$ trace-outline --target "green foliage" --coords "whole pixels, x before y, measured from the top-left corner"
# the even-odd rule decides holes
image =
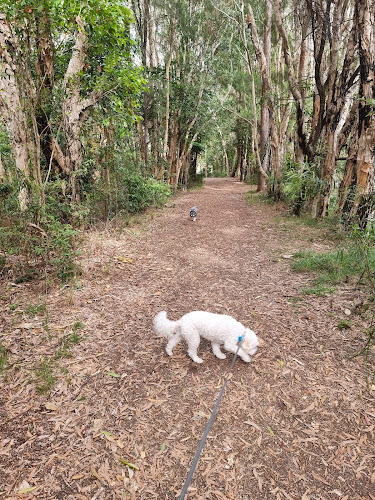
[[[54,372],[53,363],[49,360],[42,360],[39,364],[34,370],[36,378],[35,382],[37,391],[40,394],[48,395],[53,387],[57,378]]]
[[[201,174],[197,174],[194,176],[194,180],[191,180],[189,177],[189,188],[192,189],[199,189],[203,187],[204,183],[205,175],[204,173],[199,173]]]
[[[294,256],[294,261],[291,265],[292,269],[297,272],[309,272],[317,274],[314,280],[315,287],[309,288],[302,291],[306,294],[313,294],[321,296],[334,291],[334,285],[347,281],[352,277],[356,276],[362,279],[367,278],[367,282],[374,287],[375,267],[375,250],[374,241],[361,230],[357,229],[351,234],[356,240],[356,244],[351,243],[346,246],[333,251],[322,253],[318,253],[310,251],[303,251],[297,252]]]
[[[66,155],[67,138],[64,134],[61,111],[66,84],[64,77],[72,58],[77,30],[84,30],[87,36],[87,54],[84,61],[84,68],[77,77],[80,86],[79,97],[82,101],[87,97],[96,96],[101,104],[82,114],[83,121],[91,119],[90,128],[81,131],[80,138],[84,146],[94,135],[93,131],[100,133],[101,127],[110,125],[117,133],[116,139],[131,129],[136,118],[138,103],[146,85],[141,70],[134,62],[134,48],[130,33],[133,17],[126,3],[116,0],[109,3],[104,0],[89,0],[83,4],[74,0],[2,0],[2,6],[15,39],[15,49],[5,48],[20,79],[19,91],[26,116],[32,116],[31,109],[36,107],[36,121],[41,123],[40,135],[42,154],[39,167],[41,180],[37,181],[15,171],[10,136],[0,125],[0,154],[6,174],[5,182],[0,182],[0,270],[6,267],[22,260],[23,267],[54,266],[59,277],[64,280],[74,275],[77,271],[76,263],[79,234],[75,227],[83,225],[89,214],[87,207],[71,199],[72,178],[54,163],[49,165],[48,146],[52,137],[56,138],[61,148],[62,153]],[[84,199],[92,193],[93,173],[99,166],[99,157],[88,148],[89,155],[84,151],[83,164],[75,170],[74,181],[79,198]],[[43,64],[40,60],[38,41],[42,36],[45,44],[43,57],[47,57],[54,76],[40,75]],[[21,189],[27,187],[30,203],[26,212],[20,212],[18,196]],[[22,274],[15,279],[26,281],[33,278],[34,272],[30,269],[19,269]],[[30,94],[23,94],[23,88],[40,88],[40,95],[30,102]],[[124,145],[112,144],[108,148],[115,150],[124,149]],[[23,78],[27,84],[21,85]],[[158,198],[156,190],[153,197]]]
[[[76,262],[76,260],[80,252],[77,250],[77,246],[80,233],[79,231],[73,228],[71,224],[63,224],[58,220],[48,216],[44,221],[45,226],[48,231],[48,237],[46,238],[45,245],[40,247],[41,252],[48,256],[50,263],[56,268],[58,277],[63,281],[69,280],[79,273],[80,269]]]
[[[84,328],[84,326],[82,322],[78,321],[76,321],[73,326],[73,334],[76,335],[78,331]]]
[[[370,390],[375,380],[375,369],[370,367],[370,358],[374,348],[375,344],[375,326],[374,322],[375,318],[374,314],[373,314],[369,328],[366,331],[367,339],[363,347],[355,356],[364,355],[365,359],[366,373],[367,386]]]
[[[249,190],[244,196],[246,203],[250,204],[257,204],[259,203],[271,205],[274,203],[274,200],[270,198],[266,195],[265,194],[256,192],[257,191]]]
[[[62,280],[66,280],[78,272],[76,260],[79,253],[76,248],[79,241],[80,232],[63,220],[56,219],[55,199],[49,213],[42,216],[38,225],[33,223],[33,211],[32,206],[26,214],[15,208],[10,196],[3,200],[0,222],[0,253],[3,262],[2,267],[6,267],[8,261],[13,261],[17,257],[19,275],[15,278],[16,282],[27,282],[34,278],[38,267],[44,269],[51,267],[55,268],[56,273]],[[48,200],[45,208],[48,213],[49,205]]]
[[[317,253],[310,251],[303,251],[297,252],[294,256],[294,261],[291,265],[293,270],[297,272],[312,272],[317,274],[315,281],[316,284],[321,286],[321,292],[324,292],[324,285],[335,285],[346,280],[351,276],[360,275],[364,268],[362,260],[358,258],[358,250],[352,246],[348,248],[341,248],[337,250],[324,253]]]
[[[0,374],[4,377],[6,376],[7,362],[8,358],[8,354],[6,349],[0,341]]]
[[[73,332],[67,338],[63,340],[56,354],[56,359],[61,358],[71,358],[72,356],[71,349],[74,345],[78,344],[81,340],[81,339],[76,330],[73,329]]]
[[[26,316],[33,317],[40,313],[45,314],[46,312],[46,307],[45,303],[39,304],[33,304],[31,303],[27,305],[23,312]]]
[[[139,174],[135,173],[128,173],[124,172],[123,175],[115,174],[116,181],[108,185],[101,180],[94,185],[91,193],[87,193],[86,204],[92,221],[99,220],[104,220],[107,218],[111,218],[120,212],[135,214],[143,212],[150,207],[158,207],[162,206],[171,194],[170,186],[162,182],[159,182],[151,178],[145,178]]]
[[[337,326],[340,330],[350,329],[352,324],[352,322],[348,320],[344,319],[343,319],[341,320],[340,320]]]
[[[309,288],[303,288],[301,292],[305,295],[315,295],[319,297],[322,297],[334,292],[335,291],[335,287],[328,287],[321,284],[317,284],[317,286]]]
[[[127,206],[130,213],[142,212],[147,208],[151,206],[161,206],[165,201],[167,197],[171,194],[169,186],[151,179],[145,179],[139,175],[133,174],[134,175],[129,175],[124,178],[125,196]]]
[[[298,212],[298,215],[305,204],[315,198],[322,190],[325,184],[320,178],[318,170],[316,165],[305,163],[301,165],[296,163],[291,159],[287,157],[283,167],[283,174],[282,191],[284,199],[288,205],[292,208],[293,212]]]

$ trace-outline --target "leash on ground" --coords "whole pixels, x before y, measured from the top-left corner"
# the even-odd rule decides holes
[[[184,486],[179,497],[179,500],[184,500],[190,483],[194,473],[197,464],[209,432],[215,417],[216,413],[222,397],[224,393],[226,385],[232,372],[232,369],[236,360],[244,335],[238,338],[238,346],[237,350],[233,359],[229,370],[224,381],[223,386],[220,392],[215,405],[213,409],[209,420],[207,424],[199,445]]]

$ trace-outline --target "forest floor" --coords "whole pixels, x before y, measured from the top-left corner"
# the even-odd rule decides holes
[[[245,196],[251,188],[233,179],[207,179],[204,189],[188,191],[169,201],[164,208],[142,217],[138,224],[88,233],[82,256],[83,274],[74,285],[46,287],[45,281],[13,285],[9,279],[1,284],[2,360],[0,379],[0,499],[173,499],[178,498],[210,414],[234,356],[219,361],[204,340],[198,352],[205,362],[198,366],[187,355],[184,344],[176,347],[172,358],[165,353],[166,339],[156,337],[152,329],[153,316],[164,309],[173,320],[194,309],[230,314],[255,331],[265,342],[249,364],[237,359],[186,497],[190,499],[375,500],[375,386],[367,390],[364,356],[351,357],[363,347],[368,320],[356,311],[367,293],[350,282],[338,287],[334,293],[321,297],[301,293],[311,283],[312,275],[296,274],[290,270],[291,255],[302,248],[323,251],[338,245],[320,228],[308,227],[286,218],[284,207],[265,203],[255,193]],[[193,204],[199,208],[198,221],[189,221],[189,209]],[[340,329],[340,321],[350,318],[351,328]]]

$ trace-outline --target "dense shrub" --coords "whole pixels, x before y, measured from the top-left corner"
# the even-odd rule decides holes
[[[142,212],[149,207],[154,206],[161,206],[165,201],[167,197],[171,194],[169,185],[162,183],[160,183],[151,178],[145,179],[139,175],[135,174],[125,177],[124,182],[126,190],[125,191],[127,198],[127,208],[130,213]]]
[[[307,163],[298,164],[289,158],[285,162],[283,168],[283,173],[282,192],[284,200],[295,214],[299,215],[302,209],[310,202],[317,197],[324,187],[324,182],[320,179],[317,167],[313,164],[311,165]]]
[[[57,177],[47,184],[45,192],[45,204],[42,208],[32,200],[26,212],[21,212],[18,203],[18,187],[5,183],[0,185],[0,270],[12,268],[16,280],[25,281],[29,280],[42,269],[55,272],[63,281],[75,275],[78,270],[76,263],[81,232],[78,228],[87,227],[89,223],[110,218],[121,212],[133,214],[141,212],[152,206],[161,206],[171,193],[170,187],[151,178],[145,178],[136,173],[129,173],[123,176],[118,175],[109,187],[98,181],[86,186],[86,191],[82,192],[83,201],[72,208],[69,196],[65,195],[64,182]]]
[[[78,253],[76,249],[80,232],[69,224],[61,222],[51,216],[43,218],[38,225],[31,222],[25,217],[20,216],[8,220],[2,219],[0,230],[0,267],[5,268],[12,266],[16,282],[29,281],[36,273],[46,269],[53,270],[63,281],[73,276],[77,270],[76,261]]]
[[[142,212],[151,207],[157,207],[162,206],[171,194],[170,186],[164,183],[158,182],[151,178],[145,178],[136,173],[128,173],[122,176],[116,176],[114,181],[107,185],[101,180],[97,182],[89,193],[86,193],[85,206],[88,213],[88,217],[91,222],[102,220],[110,219],[120,212],[133,214]]]

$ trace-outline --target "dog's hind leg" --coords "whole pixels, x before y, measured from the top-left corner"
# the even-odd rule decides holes
[[[180,332],[177,332],[169,341],[166,347],[166,351],[169,356],[172,356],[174,347],[182,340],[182,336],[181,336]]]
[[[197,351],[200,341],[200,337],[199,333],[189,331],[189,336],[185,336],[185,340],[187,341],[188,345],[188,353],[192,360],[197,363],[201,364],[204,361],[197,355]]]
[[[213,342],[211,342],[212,350],[216,357],[220,359],[225,359],[226,357],[226,355],[222,352],[220,348],[220,344]]]

